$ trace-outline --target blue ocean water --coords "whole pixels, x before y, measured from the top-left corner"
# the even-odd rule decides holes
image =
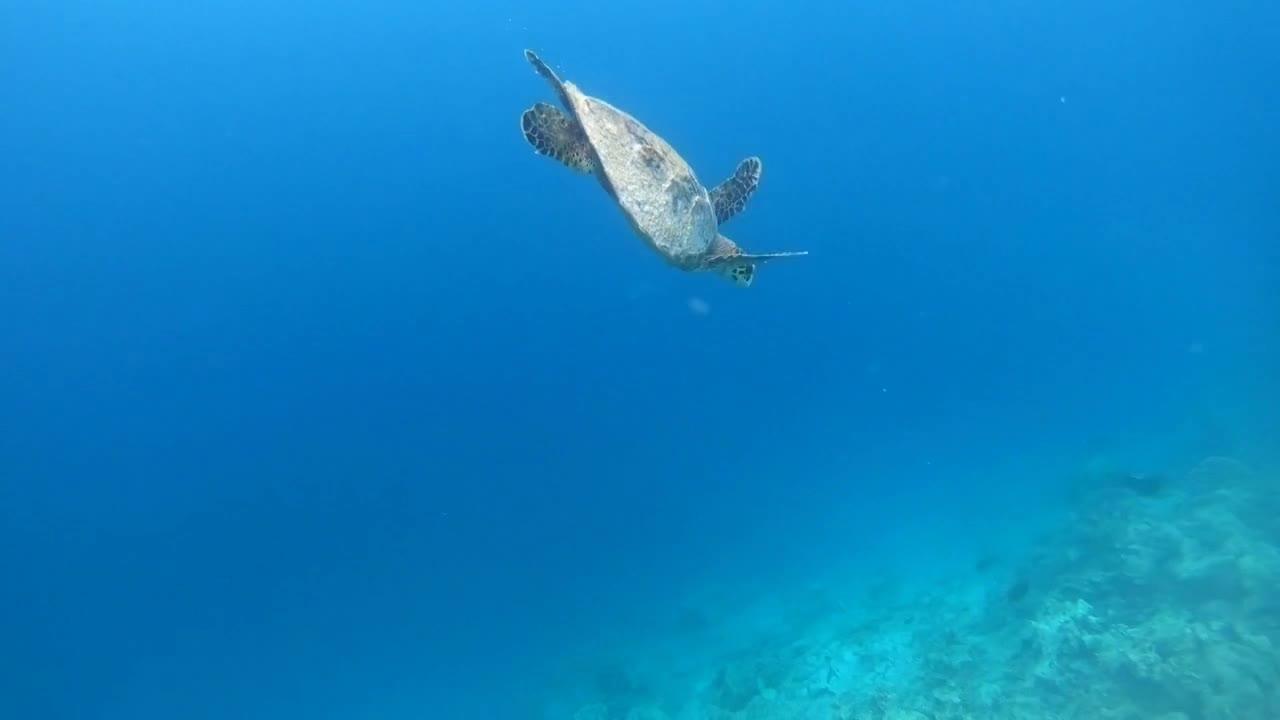
[[[229,2],[199,5],[72,1],[0,7],[0,465],[0,718],[520,718],[594,720],[785,718],[1059,717],[1274,718],[1279,706],[1280,605],[1280,505],[1280,93],[1280,11],[1264,3],[769,3],[649,2],[512,4]],[[709,185],[751,154],[764,159],[761,190],[725,233],[752,251],[807,250],[810,255],[762,266],[751,289],[667,267],[634,234],[597,183],[533,152],[520,135],[520,112],[553,96],[521,55],[529,47],[586,91],[624,108],[674,144]],[[1171,626],[1199,628],[1194,651],[1169,638]]]

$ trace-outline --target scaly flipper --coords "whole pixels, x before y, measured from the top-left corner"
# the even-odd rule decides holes
[[[521,124],[524,137],[537,153],[553,158],[572,169],[591,174],[595,168],[595,160],[588,142],[579,125],[565,113],[548,103],[539,103],[522,113]]]
[[[717,218],[718,224],[722,224],[742,211],[759,186],[762,170],[761,159],[753,156],[742,161],[736,169],[734,175],[708,192]]]
[[[535,53],[527,48],[524,52],[527,60],[539,75],[545,79],[555,92],[566,110],[572,111],[572,105],[562,82],[552,69]]]

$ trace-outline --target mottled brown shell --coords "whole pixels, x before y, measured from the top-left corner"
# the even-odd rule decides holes
[[[674,265],[691,269],[697,267],[713,247],[718,235],[716,213],[708,194],[689,165],[668,143],[630,115],[597,98],[585,95],[573,83],[564,82],[565,93],[597,157],[600,180],[612,194],[638,234]]]

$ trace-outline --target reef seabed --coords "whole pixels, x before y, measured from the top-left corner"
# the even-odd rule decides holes
[[[780,636],[733,656],[679,700],[651,694],[642,701],[603,697],[578,708],[572,720],[1274,720],[1280,717],[1280,480],[1267,480],[1235,459],[1207,458],[1180,479],[1155,488],[1118,485],[1096,488],[1080,500],[1070,523],[1040,544],[998,599],[976,606],[944,586],[874,611],[821,640]]]

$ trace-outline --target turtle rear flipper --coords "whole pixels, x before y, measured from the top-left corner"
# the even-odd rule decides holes
[[[762,163],[758,157],[753,156],[742,161],[737,167],[734,174],[719,185],[709,191],[709,196],[715,211],[718,224],[722,224],[742,211],[759,186],[762,170]]]
[[[545,79],[555,92],[566,110],[572,111],[573,105],[560,78],[556,74],[538,55],[531,50],[526,49],[523,53],[538,74]]]
[[[572,169],[590,174],[595,171],[595,161],[589,144],[579,125],[561,110],[547,103],[538,103],[524,112],[521,118],[521,124],[524,137],[537,153],[553,158]]]

